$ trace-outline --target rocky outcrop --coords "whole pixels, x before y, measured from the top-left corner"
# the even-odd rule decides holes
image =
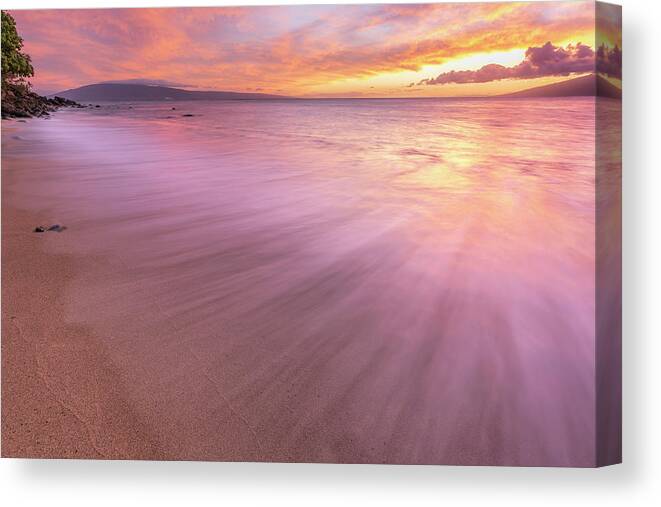
[[[2,118],[14,118],[37,117],[47,116],[52,112],[62,107],[71,107],[82,108],[83,106],[71,100],[60,97],[49,98],[41,96],[31,91],[27,86],[19,84],[5,84],[2,89]]]

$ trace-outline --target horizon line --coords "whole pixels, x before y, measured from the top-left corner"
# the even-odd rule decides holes
[[[469,99],[510,98],[522,98],[510,93],[495,95],[459,95],[437,96],[351,96],[323,97],[283,95],[275,93],[256,91],[234,91],[230,90],[194,89],[165,84],[159,84],[104,81],[86,84],[52,93],[44,93],[48,97],[53,97],[82,88],[99,85],[109,85],[132,86],[156,88],[163,88],[193,93],[225,93],[241,95],[252,95],[265,97],[258,100],[357,100],[410,100],[429,99],[433,100],[440,99],[444,100]],[[599,73],[592,73],[582,76],[570,76],[565,80],[557,82],[561,83],[590,76],[599,77]],[[126,102],[159,102],[164,100],[126,100]],[[123,102],[120,100],[96,100],[100,102]],[[520,92],[531,90],[541,86],[522,89]],[[230,100],[257,100],[248,98],[244,99],[227,99]],[[205,99],[190,99],[194,101],[201,101]],[[592,96],[598,96],[597,92]],[[180,99],[173,101],[184,101]]]

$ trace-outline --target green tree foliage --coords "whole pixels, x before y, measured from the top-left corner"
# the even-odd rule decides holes
[[[1,54],[2,84],[3,90],[7,83],[24,83],[26,78],[33,76],[34,72],[29,55],[21,52],[23,45],[23,39],[17,34],[15,19],[8,13],[2,10],[1,15]]]

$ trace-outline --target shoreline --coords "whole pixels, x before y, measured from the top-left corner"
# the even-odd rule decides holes
[[[7,83],[3,82],[2,89],[2,119],[29,118],[47,117],[61,108],[77,108],[82,109],[86,107],[74,101],[62,97],[56,96],[48,97],[40,95],[31,90],[30,85]]]
[[[2,457],[39,458],[142,459],[162,458],[150,430],[130,407],[120,377],[99,339],[82,326],[68,323],[64,320],[65,288],[76,275],[76,259],[69,255],[49,253],[45,245],[38,243],[47,239],[46,234],[32,233],[34,228],[44,217],[46,213],[26,211],[16,205],[12,190],[18,166],[4,162],[2,169],[2,377]],[[9,153],[11,141],[7,141],[4,147]]]

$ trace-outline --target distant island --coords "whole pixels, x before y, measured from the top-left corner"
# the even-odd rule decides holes
[[[132,101],[183,101],[206,100],[260,100],[291,99],[291,97],[270,94],[217,91],[194,91],[170,87],[154,85],[113,83],[98,83],[67,90],[57,93],[58,96],[71,100],[84,102],[97,101],[109,102]]]
[[[499,97],[526,98],[557,97],[586,96],[594,96],[618,99],[622,99],[622,90],[611,83],[600,75],[592,74],[548,85],[536,87],[503,95]]]
[[[57,93],[59,97],[79,102],[120,102],[143,101],[186,101],[209,100],[296,100],[296,97],[259,93],[251,93],[220,91],[196,91],[157,85],[118,83],[98,83],[67,90]],[[532,98],[586,96],[595,96],[621,99],[622,91],[617,87],[601,76],[592,74],[548,85],[536,87],[512,93],[496,96],[500,98]]]

